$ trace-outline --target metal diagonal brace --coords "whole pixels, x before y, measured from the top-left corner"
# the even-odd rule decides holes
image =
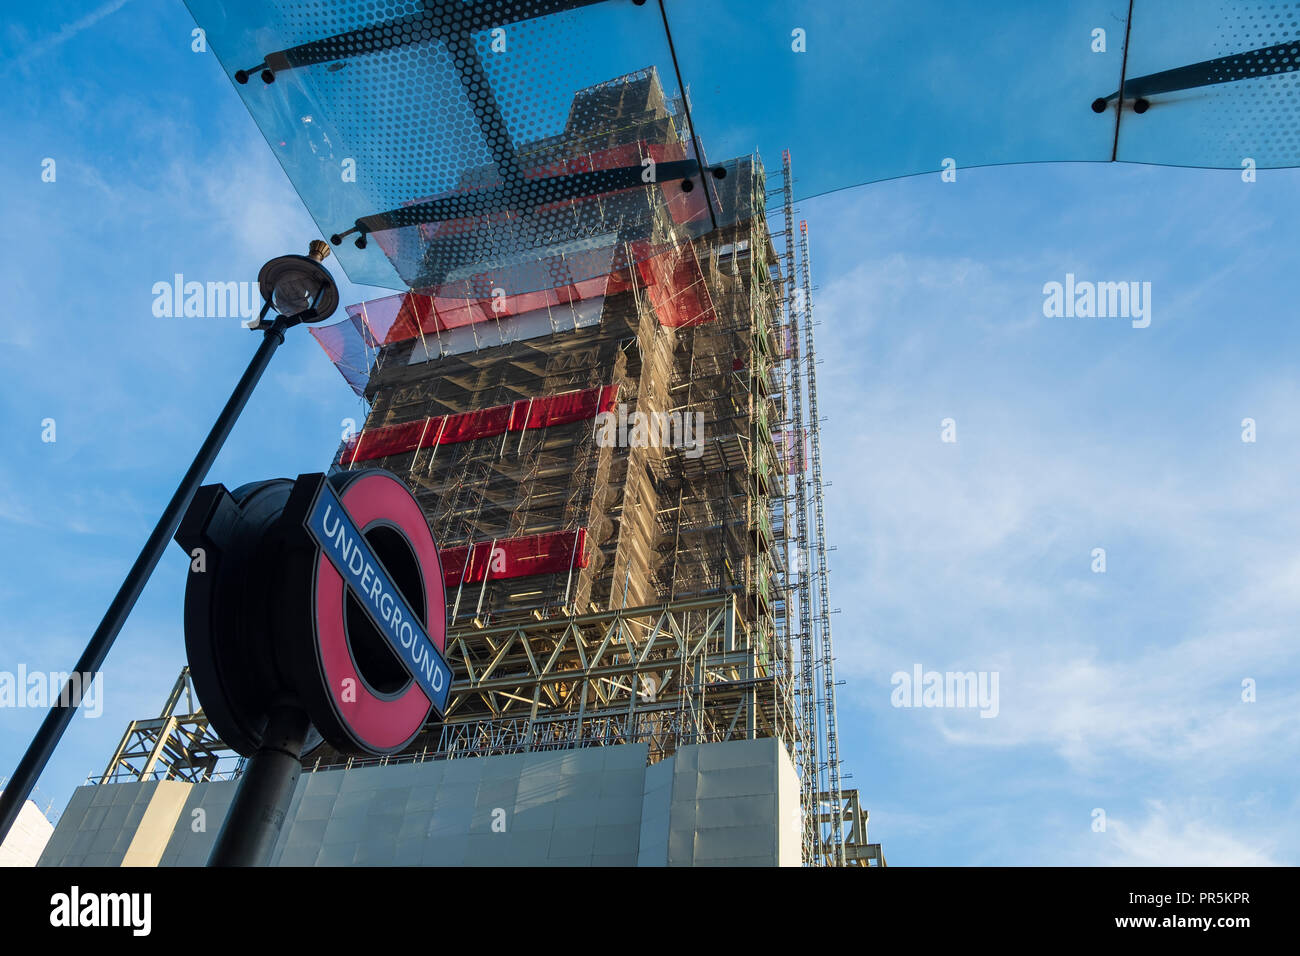
[[[246,84],[251,73],[259,71],[265,84],[273,82],[277,74],[315,64],[340,62],[354,56],[436,40],[446,41],[449,37],[488,30],[601,3],[608,0],[527,0],[512,11],[491,0],[468,3],[457,0],[425,0],[424,9],[418,12],[266,54],[262,64],[235,73],[236,82]]]
[[[1154,95],[1292,72],[1300,68],[1300,40],[1289,42],[1199,62],[1126,80],[1123,84],[1123,99],[1135,101],[1135,112],[1143,113],[1149,105],[1148,98]],[[1120,98],[1120,90],[1095,100],[1091,106],[1094,112],[1102,113],[1110,103]]]
[[[353,229],[330,237],[336,245],[355,231],[363,234],[423,224],[468,218],[508,211],[520,211],[520,205],[528,208],[648,185],[642,179],[644,169],[640,165],[550,177],[524,180],[522,185],[513,187],[502,185],[445,197],[369,215],[356,220]],[[698,172],[699,164],[694,160],[677,160],[659,163],[656,170],[663,181],[684,180]]]
[[[444,43],[505,188],[516,191],[523,183],[523,175],[507,125],[491,87],[471,34],[590,5],[606,0],[531,0],[521,8],[504,10],[492,0],[470,4],[454,0],[425,0],[425,9],[417,13],[267,54],[259,66],[264,83],[272,83],[278,73],[325,62],[340,62],[357,55],[436,40]],[[238,70],[234,78],[241,84],[247,83],[250,71]],[[368,231],[357,224],[360,234],[356,244],[363,249]]]

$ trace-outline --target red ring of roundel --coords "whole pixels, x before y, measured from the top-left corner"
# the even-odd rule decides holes
[[[374,695],[360,677],[348,645],[344,617],[344,581],[323,550],[317,560],[315,605],[317,654],[335,711],[354,737],[370,750],[381,752],[398,750],[416,736],[433,706],[417,681],[410,681],[405,689],[391,698]],[[426,631],[439,652],[445,652],[446,631],[444,582],[439,554],[426,520],[415,499],[401,483],[387,474],[371,474],[352,482],[340,497],[355,525],[364,532],[372,524],[381,520],[395,524],[403,533],[420,563],[425,590]],[[356,700],[344,702],[341,691],[345,679],[352,679]]]

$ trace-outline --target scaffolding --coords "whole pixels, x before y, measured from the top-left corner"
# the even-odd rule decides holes
[[[237,771],[242,762],[225,743],[213,734],[195,694],[188,666],[182,669],[157,717],[131,721],[103,772],[95,783],[172,779],[195,783],[208,781]]]
[[[822,676],[822,697],[819,708],[819,748],[826,756],[822,769],[822,780],[826,785],[822,791],[833,807],[840,805],[842,799],[835,695],[834,658],[830,619],[832,611],[829,605],[829,570],[825,537],[824,496],[821,465],[820,416],[818,407],[814,334],[810,254],[806,222],[800,222],[800,258],[804,319],[806,374],[812,473],[812,506],[814,518],[814,539],[812,576],[817,585],[817,598],[813,615],[813,626],[817,633],[815,652],[818,656],[817,665]],[[826,854],[834,865],[845,865],[843,817],[833,813],[829,819],[829,828],[821,834]]]
[[[705,186],[725,225],[699,237],[685,227],[666,190],[657,193],[649,219],[616,236],[610,275],[557,297],[531,292],[497,311],[487,299],[464,301],[474,320],[453,329],[458,306],[430,290],[357,306],[366,352],[360,370],[326,349],[370,406],[363,429],[336,453],[335,469],[384,467],[409,483],[443,552],[466,555],[447,585],[447,659],[454,676],[447,710],[392,759],[448,759],[536,750],[646,742],[653,763],[690,744],[773,736],[782,741],[801,779],[802,861],[809,866],[845,864],[859,832],[846,824],[838,763],[811,313],[806,243],[801,250],[804,290],[799,292],[789,153],[783,157],[784,251],[778,255],[765,211],[769,193],[765,170],[756,154],[727,161]],[[578,92],[567,133],[523,148],[531,163],[562,164],[600,150],[686,148],[653,69]],[[573,543],[571,558],[540,573],[476,573],[476,555],[544,536]],[[531,427],[535,410],[572,394],[611,396],[614,402]],[[627,221],[647,200],[639,195],[602,199],[606,222]],[[128,772],[128,755],[160,748],[157,735],[120,748],[105,777]],[[324,744],[304,761],[314,769],[357,764]],[[805,475],[808,437],[814,466],[811,485]],[[175,736],[179,724],[147,728]]]
[[[803,470],[804,429],[802,372],[800,368],[799,319],[802,310],[796,306],[796,247],[793,235],[793,180],[789,150],[783,151],[783,185],[785,292],[786,339],[789,343],[791,405],[788,426],[797,458],[794,470],[794,528],[795,570],[794,585],[799,655],[799,682],[796,694],[799,704],[800,721],[796,744],[799,761],[803,818],[803,855],[806,864],[818,863],[823,857],[819,818],[819,786],[818,743],[815,682],[815,660],[812,638],[809,562],[808,507]]]
[[[679,746],[776,735],[779,717],[763,690],[766,683],[752,635],[739,628],[735,597],[720,596],[539,621],[525,621],[483,630],[463,629],[452,633],[448,645],[448,662],[465,678],[454,684],[445,718],[415,741],[412,748],[433,757],[448,758],[646,742],[651,763],[672,755]]]
[[[820,814],[821,826],[841,832],[843,836],[840,846],[843,859],[841,865],[887,867],[880,843],[869,843],[867,828],[869,813],[861,805],[857,789],[841,790],[837,798],[825,792],[819,795],[823,809]]]

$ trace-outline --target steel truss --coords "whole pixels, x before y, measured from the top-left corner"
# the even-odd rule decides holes
[[[457,675],[445,719],[417,743],[435,756],[453,757],[641,742],[649,743],[651,763],[671,754],[681,745],[777,735],[790,718],[776,713],[781,697],[773,691],[774,674],[748,633],[738,623],[735,597],[726,595],[546,620],[519,622],[488,629],[464,628],[450,633],[447,658]]]
[[[187,665],[182,670],[171,690],[159,716],[155,718],[131,721],[98,783],[123,782],[131,779],[142,780],[171,779],[192,782],[203,782],[220,775],[219,766],[238,760],[234,752],[210,730],[208,720],[199,706]],[[185,712],[176,713],[183,695],[186,706]]]
[[[820,814],[821,825],[835,828],[844,835],[840,845],[844,858],[843,865],[886,867],[886,863],[880,843],[868,843],[867,826],[870,813],[861,807],[857,789],[844,789],[837,798],[825,791],[819,795],[823,809]]]
[[[565,618],[520,622],[493,628],[464,627],[450,631],[446,653],[456,675],[445,721],[431,723],[410,749],[426,760],[641,742],[650,744],[650,762],[656,762],[684,745],[773,736],[794,725],[793,715],[777,713],[787,698],[774,690],[775,676],[738,620],[734,596],[725,595]],[[174,707],[182,692],[193,694],[186,667],[159,718],[132,722],[99,783],[135,779],[210,780],[220,757],[233,757],[233,752],[209,732],[202,711],[177,717]],[[344,757],[315,767],[353,763]]]

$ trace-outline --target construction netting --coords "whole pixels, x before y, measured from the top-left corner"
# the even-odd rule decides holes
[[[679,246],[640,261],[637,268],[656,316],[663,326],[673,328],[702,324],[717,318],[693,243],[684,243]]]
[[[586,547],[587,535],[586,527],[574,530],[550,532],[514,538],[500,539],[440,550],[445,586],[449,589],[458,588],[461,584],[550,573],[562,573],[587,567],[589,560]]]
[[[348,315],[366,329],[368,339],[381,346],[420,336],[436,336],[441,332],[489,321],[498,321],[538,311],[556,310],[579,301],[600,298],[613,286],[615,292],[626,287],[626,279],[605,274],[585,280],[570,281],[542,290],[509,295],[489,277],[468,279],[440,288],[431,294],[411,292],[370,300],[346,307]]]
[[[781,343],[781,357],[784,359],[791,359],[795,354],[795,344],[792,326],[788,324],[783,324],[780,329]]]
[[[614,408],[617,399],[618,385],[608,385],[522,400],[507,404],[459,413],[429,417],[409,422],[366,429],[346,443],[338,461],[343,465],[431,448],[531,429],[543,428],[591,419]]]
[[[772,437],[782,469],[787,476],[802,473],[806,471],[809,458],[809,437],[805,432],[801,448],[798,439],[798,433],[793,430],[774,431]]]
[[[346,319],[333,325],[308,329],[356,393],[362,396],[382,347],[419,337],[423,345],[417,356],[422,359],[451,353],[461,347],[443,333],[495,322],[494,336],[484,337],[483,346],[579,327],[584,324],[579,303],[597,305],[603,297],[627,291],[633,287],[644,290],[657,320],[666,327],[677,328],[709,322],[717,316],[694,245],[685,242],[664,248],[656,254],[628,253],[637,264],[583,280],[570,275],[552,288],[508,294],[496,275],[481,273],[442,287],[431,293],[406,292],[348,306]],[[532,316],[545,320],[538,323],[528,321]]]

